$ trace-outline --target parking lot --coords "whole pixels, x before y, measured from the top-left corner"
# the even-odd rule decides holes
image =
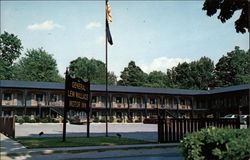
[[[111,123],[109,124],[108,125],[108,130],[109,136],[116,136],[117,133],[120,133],[123,137],[143,140],[147,141],[156,142],[157,140],[157,125],[155,124],[130,123],[126,124],[118,123]],[[63,127],[63,123],[25,123],[23,124],[16,124],[16,138],[23,137],[40,137],[38,133],[42,132],[44,133],[41,137],[47,137],[62,136]],[[86,136],[86,125],[79,125],[67,124],[66,129],[66,136]],[[91,123],[90,126],[90,136],[105,136],[106,131],[105,127],[106,129],[105,123]]]

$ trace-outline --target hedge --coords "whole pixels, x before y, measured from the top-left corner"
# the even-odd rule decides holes
[[[181,141],[180,148],[182,153],[186,160],[221,160],[219,159],[228,160],[248,160],[250,153],[250,129],[226,129],[211,127],[209,128],[203,129],[200,131],[191,133],[186,135]]]

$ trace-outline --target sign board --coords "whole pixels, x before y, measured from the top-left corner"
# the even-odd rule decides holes
[[[90,91],[90,84],[88,80],[88,82],[84,82],[82,79],[78,78],[73,78],[69,75],[66,75],[65,90],[65,109],[69,110],[70,109],[74,110],[89,111],[89,107]]]

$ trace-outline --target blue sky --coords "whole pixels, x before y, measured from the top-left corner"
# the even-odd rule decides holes
[[[223,24],[217,19],[217,15],[210,17],[206,16],[206,12],[202,11],[203,1],[197,1],[110,1],[111,9],[113,20],[110,27],[114,45],[108,47],[109,52],[109,70],[114,71],[117,77],[130,60],[133,60],[147,73],[154,70],[160,70],[165,72],[167,68],[171,68],[180,62],[196,60],[203,56],[209,57],[216,63],[221,56],[232,50],[236,45],[245,50],[249,49],[249,33],[241,34],[236,32],[234,26],[234,22],[239,16],[241,12],[237,12],[230,20]],[[24,47],[23,54],[28,49],[43,47],[48,53],[53,54],[57,62],[61,76],[70,62],[78,57],[84,57],[93,58],[105,61],[104,24],[104,1],[54,1],[50,2],[34,1],[1,1],[1,34],[5,31],[16,34],[22,41]]]

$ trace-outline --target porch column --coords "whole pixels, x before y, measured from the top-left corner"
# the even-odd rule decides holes
[[[180,100],[179,96],[176,97],[177,101],[177,115],[179,119],[179,108]]]
[[[143,100],[145,104],[145,108],[144,117],[147,118],[147,96],[145,96],[144,95]]]
[[[130,101],[129,103],[130,99],[130,95],[128,95],[127,98],[127,102],[128,106],[127,115],[128,119],[132,118],[130,116]]]
[[[110,119],[110,118],[112,110],[112,106],[113,98],[112,93],[109,93],[108,97],[109,99],[109,121]],[[112,116],[113,116],[113,115],[112,114]]]
[[[23,95],[24,101],[24,115],[26,115],[27,109],[27,89],[25,89],[24,92],[24,97]]]
[[[1,114],[3,114],[2,107],[2,103],[3,95],[2,97],[3,93],[3,89],[1,87],[0,89],[0,116],[4,116]]]

